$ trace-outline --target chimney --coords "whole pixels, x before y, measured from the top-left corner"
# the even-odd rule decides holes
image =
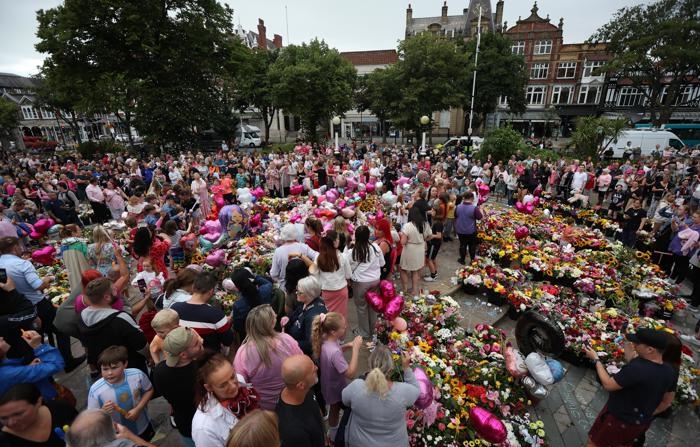
[[[411,4],[408,4],[408,7],[406,11],[406,23],[407,27],[411,25],[412,23],[412,9]]]
[[[448,21],[448,17],[447,19],[448,14],[448,10],[447,1],[444,1],[442,8],[441,23],[446,24]]]
[[[259,19],[257,27],[258,29],[257,44],[258,48],[262,50],[266,50],[267,48],[266,28],[262,19]]]
[[[273,41],[274,48],[281,49],[283,45],[282,40],[282,36],[278,34],[274,34]]]
[[[495,24],[496,29],[500,29],[503,19],[503,12],[504,4],[503,0],[499,0],[497,3],[496,7]]]

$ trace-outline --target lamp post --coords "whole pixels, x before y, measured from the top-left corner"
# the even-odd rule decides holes
[[[420,122],[422,129],[422,146],[421,146],[424,151],[427,150],[426,147],[426,134],[425,127],[429,124],[430,120],[429,116],[424,115],[420,118]]]
[[[339,116],[335,116],[332,120],[334,133],[335,146],[334,150],[335,152],[339,152],[339,143],[338,138],[339,140],[337,125],[338,127],[341,121],[341,120]]]

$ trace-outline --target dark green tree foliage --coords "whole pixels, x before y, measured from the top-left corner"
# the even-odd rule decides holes
[[[501,127],[494,130],[488,134],[477,156],[480,158],[486,158],[489,154],[495,160],[506,160],[519,151],[525,151],[527,148],[520,133],[509,127]]]
[[[401,99],[400,92],[397,87],[398,83],[398,71],[395,65],[382,69],[378,69],[368,74],[360,79],[360,95],[358,99],[358,109],[362,106],[362,110],[369,109],[379,120],[382,126],[382,131],[383,142],[386,142],[387,133],[385,123],[391,116],[392,106],[399,103]]]
[[[511,48],[511,40],[499,33],[484,33],[481,38],[477,67],[474,66],[474,59],[476,48],[476,40],[472,39],[466,43],[466,51],[469,56],[469,71],[467,76],[466,95],[463,108],[468,111],[471,103],[471,87],[472,78],[475,67],[477,71],[477,78],[474,105],[475,116],[483,123],[486,115],[495,111],[499,96],[507,97],[509,109],[511,113],[519,114],[524,112],[526,108],[525,91],[528,79],[524,58],[520,55],[513,54]],[[465,116],[468,120],[468,112]]]
[[[353,93],[357,75],[355,68],[334,49],[329,48],[325,42],[316,39],[307,44],[290,45],[282,49],[277,59],[272,65],[269,74],[269,81],[272,91],[272,100],[279,107],[290,113],[299,117],[307,137],[311,141],[318,141],[318,126],[327,122],[332,116],[341,114],[352,108]]]
[[[679,106],[686,105],[690,102],[697,102],[699,98],[690,98],[680,101],[683,86],[697,77],[700,66],[700,0],[662,0],[652,4],[644,4],[620,9],[609,22],[597,30],[589,40],[593,42],[605,42],[609,53],[613,55],[613,59],[601,70],[616,73],[622,78],[629,79],[633,85],[643,92],[652,123],[658,125],[668,122],[674,110]],[[665,95],[661,94],[665,85],[667,89]]]
[[[463,104],[465,98],[467,81],[467,60],[464,52],[460,50],[455,42],[429,33],[425,33],[405,39],[398,46],[399,60],[394,66],[387,69],[389,78],[394,80],[398,95],[392,95],[388,102],[390,115],[395,125],[407,129],[418,130],[420,117],[425,115],[430,117],[433,111],[445,110]]]
[[[232,105],[229,90],[244,52],[242,43],[233,37],[232,10],[213,0],[67,0],[62,6],[36,13],[39,22],[37,50],[48,55],[42,70],[42,76],[50,83],[63,86],[62,91],[71,92],[75,108],[86,113],[122,111],[124,120],[133,120],[139,131],[160,142],[186,141],[198,130],[208,129],[230,117]]]
[[[239,109],[244,110],[250,108],[255,109],[264,123],[265,130],[264,139],[267,144],[269,141],[269,131],[275,117],[279,109],[273,97],[269,74],[272,66],[279,56],[279,50],[262,50],[258,49],[251,52],[246,64],[242,67],[242,75],[238,84],[238,91],[236,99],[236,104]]]
[[[615,139],[624,128],[627,127],[627,120],[623,119],[612,120],[604,118],[588,117],[579,117],[576,122],[576,128],[571,137],[571,142],[574,147],[574,155],[581,157],[594,156],[598,155],[600,147],[604,140],[609,139]]]
[[[14,103],[1,97],[0,98],[0,146],[5,149],[9,149],[9,143],[11,138],[15,137],[15,132],[19,122],[19,107]]]

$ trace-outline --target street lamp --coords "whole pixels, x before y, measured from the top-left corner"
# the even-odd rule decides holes
[[[339,152],[339,148],[338,133],[337,127],[340,124],[341,120],[339,116],[335,116],[332,120],[334,133],[335,145],[335,152]]]
[[[426,134],[425,127],[429,124],[430,120],[429,116],[423,115],[420,119],[420,123],[423,129],[422,138],[422,148],[425,152],[427,150],[426,147]]]

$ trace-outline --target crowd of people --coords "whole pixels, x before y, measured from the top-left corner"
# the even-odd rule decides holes
[[[602,163],[589,160],[541,160],[519,153],[506,160],[472,159],[458,146],[451,152],[372,144],[336,149],[300,143],[293,153],[244,154],[233,151],[144,157],[111,153],[92,161],[75,154],[49,157],[21,154],[8,155],[0,164],[0,379],[0,445],[149,445],[155,434],[147,403],[160,395],[170,404],[172,422],[185,446],[256,446],[409,445],[403,412],[417,400],[420,389],[411,371],[407,354],[401,360],[403,382],[396,381],[394,359],[373,337],[377,315],[364,296],[384,279],[395,280],[405,296],[412,297],[443,274],[438,258],[442,244],[458,243],[458,263],[477,260],[478,228],[485,192],[508,207],[539,194],[576,208],[590,208],[621,223],[623,243],[633,247],[638,233],[646,228],[656,236],[659,251],[670,253],[662,265],[678,283],[688,278],[700,284],[700,264],[696,255],[700,233],[700,171],[697,159],[665,157]],[[384,216],[352,228],[349,217],[337,216],[328,227],[310,215],[301,226],[290,223],[280,227],[269,275],[260,275],[245,267],[236,269],[229,279],[238,296],[230,315],[210,302],[222,279],[191,262],[184,242],[221,206],[237,204],[240,188],[261,188],[269,198],[345,187],[352,180],[373,186],[371,194],[396,193]],[[70,281],[70,298],[56,310],[43,292],[55,279],[50,276],[40,277],[28,256],[36,241],[29,225],[46,216],[59,225],[61,261]],[[74,401],[73,394],[52,379],[60,371],[70,372],[87,360],[90,378],[87,403]],[[373,346],[366,375],[359,378],[358,357],[366,342]],[[126,226],[129,238],[118,242],[108,228],[116,222]],[[78,338],[87,355],[73,356],[70,337]],[[691,310],[699,310],[700,285],[691,293]],[[349,327],[349,301],[357,312],[357,327]],[[700,346],[698,331],[684,340]],[[79,416],[74,409],[87,407]]]

